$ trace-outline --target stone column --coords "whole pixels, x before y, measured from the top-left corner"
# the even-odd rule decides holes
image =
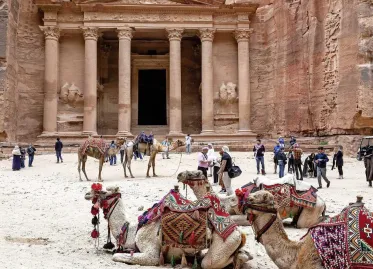
[[[253,29],[238,29],[233,33],[236,39],[238,44],[238,80],[239,102],[239,133],[251,133],[250,114],[251,105],[250,94],[250,79],[249,56],[249,39]]]
[[[215,30],[210,28],[199,29],[202,46],[202,134],[214,132],[214,124],[213,89],[213,66],[212,51],[213,41]]]
[[[58,98],[57,94],[58,90],[58,60],[59,42],[60,32],[59,28],[52,26],[45,26],[39,28],[44,32],[45,38],[45,64],[44,87],[44,103],[43,126],[43,134],[52,134],[57,132],[57,104]]]
[[[119,48],[119,62],[118,66],[119,72],[119,84],[118,109],[118,135],[122,135],[126,136],[131,135],[131,49],[132,29],[128,27],[118,28]]]
[[[182,37],[183,29],[175,28],[167,29],[170,46],[170,101],[169,108],[170,106],[169,115],[169,135],[182,135],[182,122],[181,99],[181,41]]]
[[[88,134],[97,135],[97,51],[98,29],[94,27],[83,27],[83,33],[85,41],[85,55],[84,92],[84,115],[83,130],[83,134]]]

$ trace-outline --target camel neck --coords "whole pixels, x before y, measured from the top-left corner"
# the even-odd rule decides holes
[[[125,223],[126,223],[127,219],[126,219],[124,206],[121,198],[120,197],[116,206],[113,210],[108,221],[111,232],[114,238],[116,239],[118,238],[122,228]]]
[[[298,251],[302,242],[296,242],[289,240],[289,239],[286,233],[281,219],[277,215],[277,218],[270,228],[262,235],[260,241],[264,246],[268,254],[274,263],[281,269],[288,269],[296,260],[298,255]],[[271,220],[272,214],[266,214],[262,214],[257,217],[253,224],[255,231],[259,231],[263,227]]]
[[[189,185],[197,199],[201,199],[207,194],[206,185],[207,184],[202,184],[204,185],[192,185],[194,186]],[[210,185],[210,189],[212,189],[211,187]]]

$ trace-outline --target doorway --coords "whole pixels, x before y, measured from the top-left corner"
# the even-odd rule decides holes
[[[145,70],[139,70],[138,77],[138,125],[167,125],[167,108],[166,85],[166,69],[147,69]]]

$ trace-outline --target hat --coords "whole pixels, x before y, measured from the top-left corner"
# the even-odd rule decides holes
[[[212,146],[212,144],[210,143],[208,143],[208,146]]]
[[[202,150],[209,150],[209,148],[207,147],[203,147]]]
[[[229,147],[227,146],[223,146],[222,149],[224,152],[229,152]]]

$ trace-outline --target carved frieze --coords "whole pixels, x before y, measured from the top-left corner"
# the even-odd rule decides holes
[[[169,4],[175,5],[179,5],[181,4],[174,1],[168,0],[117,0],[119,1],[114,1],[121,4],[131,4],[129,5],[138,4],[156,4],[171,5]],[[95,0],[73,0],[73,2],[82,4],[83,3],[88,4],[86,3],[109,2],[114,2],[111,0],[99,0],[101,1]]]
[[[126,39],[131,40],[133,36],[132,32],[133,32],[132,28],[128,27],[124,27],[122,28],[118,28],[117,30],[118,34],[118,38],[121,39]]]
[[[168,28],[170,29],[166,29],[168,33],[168,37],[170,41],[173,40],[179,40],[179,42],[182,38],[182,34],[183,36],[184,29],[180,28]]]
[[[235,14],[219,14],[214,16],[214,22],[217,23],[237,23],[237,15]]]
[[[238,42],[242,41],[246,41],[249,40],[250,37],[253,31],[253,29],[236,29],[233,34],[234,34],[234,36],[237,41]]]
[[[45,39],[49,39],[58,40],[60,36],[60,29],[58,27],[52,26],[40,26],[40,29],[44,32],[45,38]]]
[[[84,18],[83,14],[73,13],[59,13],[58,16],[57,21],[60,22],[80,22],[84,20]]]
[[[84,16],[84,21],[109,21],[116,20],[114,21],[133,22],[178,22],[191,21],[195,22],[208,21],[212,21],[212,15],[204,14],[168,14],[164,13],[160,14],[152,13],[112,13],[90,12],[86,12]]]
[[[97,40],[99,36],[98,32],[98,28],[96,27],[82,27],[84,39],[90,39],[94,40],[98,41]]]
[[[215,32],[215,30],[211,28],[202,28],[200,29],[199,30],[199,36],[202,42],[203,41],[213,41]]]

